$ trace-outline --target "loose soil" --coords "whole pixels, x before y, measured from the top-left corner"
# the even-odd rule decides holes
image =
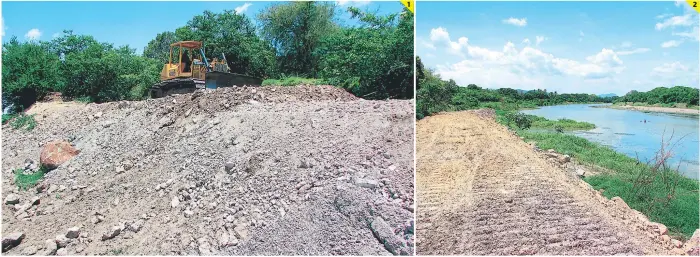
[[[661,243],[660,236],[651,230],[649,221],[640,213],[627,207],[622,201],[612,201],[605,198],[576,176],[575,172],[562,167],[556,160],[548,159],[513,133],[493,120],[493,115],[486,115],[481,111],[443,113],[420,120],[417,124],[417,255],[563,255],[668,254],[668,244]]]
[[[22,243],[3,254],[13,255],[47,251],[46,243],[67,234],[69,228],[78,227],[80,236],[69,241],[59,254],[80,255],[120,254],[131,255],[384,255],[413,253],[413,100],[370,101],[359,99],[340,89],[328,86],[302,86],[296,87],[228,88],[133,102],[116,102],[101,104],[50,104],[30,109],[37,119],[37,127],[29,132],[4,125],[2,129],[2,234],[25,233]],[[24,167],[27,159],[37,162],[43,145],[54,140],[69,140],[81,153],[47,174],[37,187],[24,191],[16,189],[12,169]],[[5,204],[5,197],[12,193],[19,196],[20,204]],[[115,228],[120,231],[113,239],[101,239]],[[40,197],[37,205],[31,205],[33,197]]]

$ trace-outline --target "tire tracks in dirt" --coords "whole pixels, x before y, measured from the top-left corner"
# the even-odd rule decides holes
[[[667,254],[664,249],[639,230],[608,213],[618,213],[611,206],[591,197],[592,189],[585,187],[585,183],[549,163],[504,127],[491,120],[480,118],[472,112],[452,112],[425,118],[417,123],[417,220],[417,255],[443,255],[452,254],[475,255],[562,255]]]

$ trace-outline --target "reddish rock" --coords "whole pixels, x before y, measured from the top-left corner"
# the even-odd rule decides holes
[[[79,150],[75,149],[69,142],[63,141],[53,141],[46,144],[43,148],[40,155],[40,164],[50,170],[57,168],[60,165],[69,160],[78,154]]]

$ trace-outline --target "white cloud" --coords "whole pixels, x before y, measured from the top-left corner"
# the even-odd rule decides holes
[[[530,42],[529,38],[525,38],[522,42],[524,44],[530,45],[531,42]]]
[[[522,27],[527,25],[527,20],[526,18],[522,18],[518,19],[518,18],[511,17],[509,18],[502,21],[502,22],[506,24],[509,24],[517,26]]]
[[[252,6],[252,3],[244,3],[243,5],[239,6],[234,9],[235,13],[240,14],[244,12],[251,6]]]
[[[632,43],[628,41],[624,41],[626,42],[622,42],[620,46],[620,47],[625,48],[631,47],[632,45]]]
[[[0,27],[1,31],[0,33],[0,37],[4,37],[5,35],[4,16],[3,18],[0,14]]]
[[[656,30],[662,30],[669,27],[684,26],[689,26],[693,25],[694,21],[693,20],[693,15],[689,13],[688,13],[681,16],[673,16],[664,20],[664,21],[660,22],[655,25]]]
[[[656,17],[662,21],[655,24],[655,28],[660,31],[663,30],[670,29],[673,36],[678,36],[685,40],[700,41],[700,31],[699,29],[700,25],[698,13],[688,4],[682,3],[683,13],[682,15],[673,15],[663,14]],[[683,42],[682,39],[679,43]],[[682,6],[677,4],[676,6]]]
[[[674,62],[672,63],[665,63],[660,66],[653,68],[652,72],[658,74],[663,74],[679,72],[684,72],[689,70],[690,69],[679,62]]]
[[[586,58],[583,62],[564,58],[560,58],[530,46],[525,46],[520,49],[511,42],[507,42],[501,50],[494,50],[469,44],[467,38],[463,37],[457,42],[451,41],[448,31],[443,28],[433,29],[432,37],[439,41],[444,42],[440,48],[444,48],[447,53],[462,55],[465,59],[453,64],[437,65],[436,70],[443,78],[456,80],[460,84],[476,83],[491,88],[505,87],[534,88],[541,87],[546,81],[556,77],[574,78],[588,80],[608,79],[624,70],[624,64],[616,52],[610,49],[603,49],[599,52]],[[523,40],[524,43],[530,40]]]
[[[35,28],[30,30],[25,34],[25,38],[26,38],[29,40],[36,40],[40,38],[42,34],[42,32],[38,29]]]
[[[696,41],[700,41],[700,27],[696,25],[690,31],[682,32],[672,32],[672,35],[690,39]]]
[[[372,1],[366,0],[340,0],[336,1],[338,5],[342,6],[349,5],[357,7],[363,6],[368,4]]]
[[[679,45],[683,42],[675,40],[671,40],[669,41],[663,42],[661,45],[662,48],[668,48],[680,46]]]
[[[448,42],[450,41],[449,34],[444,28],[440,27],[439,27],[431,30],[430,36],[430,40],[434,42]]]
[[[628,55],[640,53],[644,53],[650,51],[650,49],[648,48],[635,48],[637,49],[627,50],[622,50],[617,52],[617,55]]]
[[[542,42],[546,40],[548,38],[541,36],[536,36],[536,46],[537,46]]]

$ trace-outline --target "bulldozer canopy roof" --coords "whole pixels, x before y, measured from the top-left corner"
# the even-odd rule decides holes
[[[179,41],[181,42],[176,42],[171,44],[170,46],[172,47],[177,46],[181,46],[185,48],[188,48],[197,49],[202,47],[202,42],[196,41]]]

